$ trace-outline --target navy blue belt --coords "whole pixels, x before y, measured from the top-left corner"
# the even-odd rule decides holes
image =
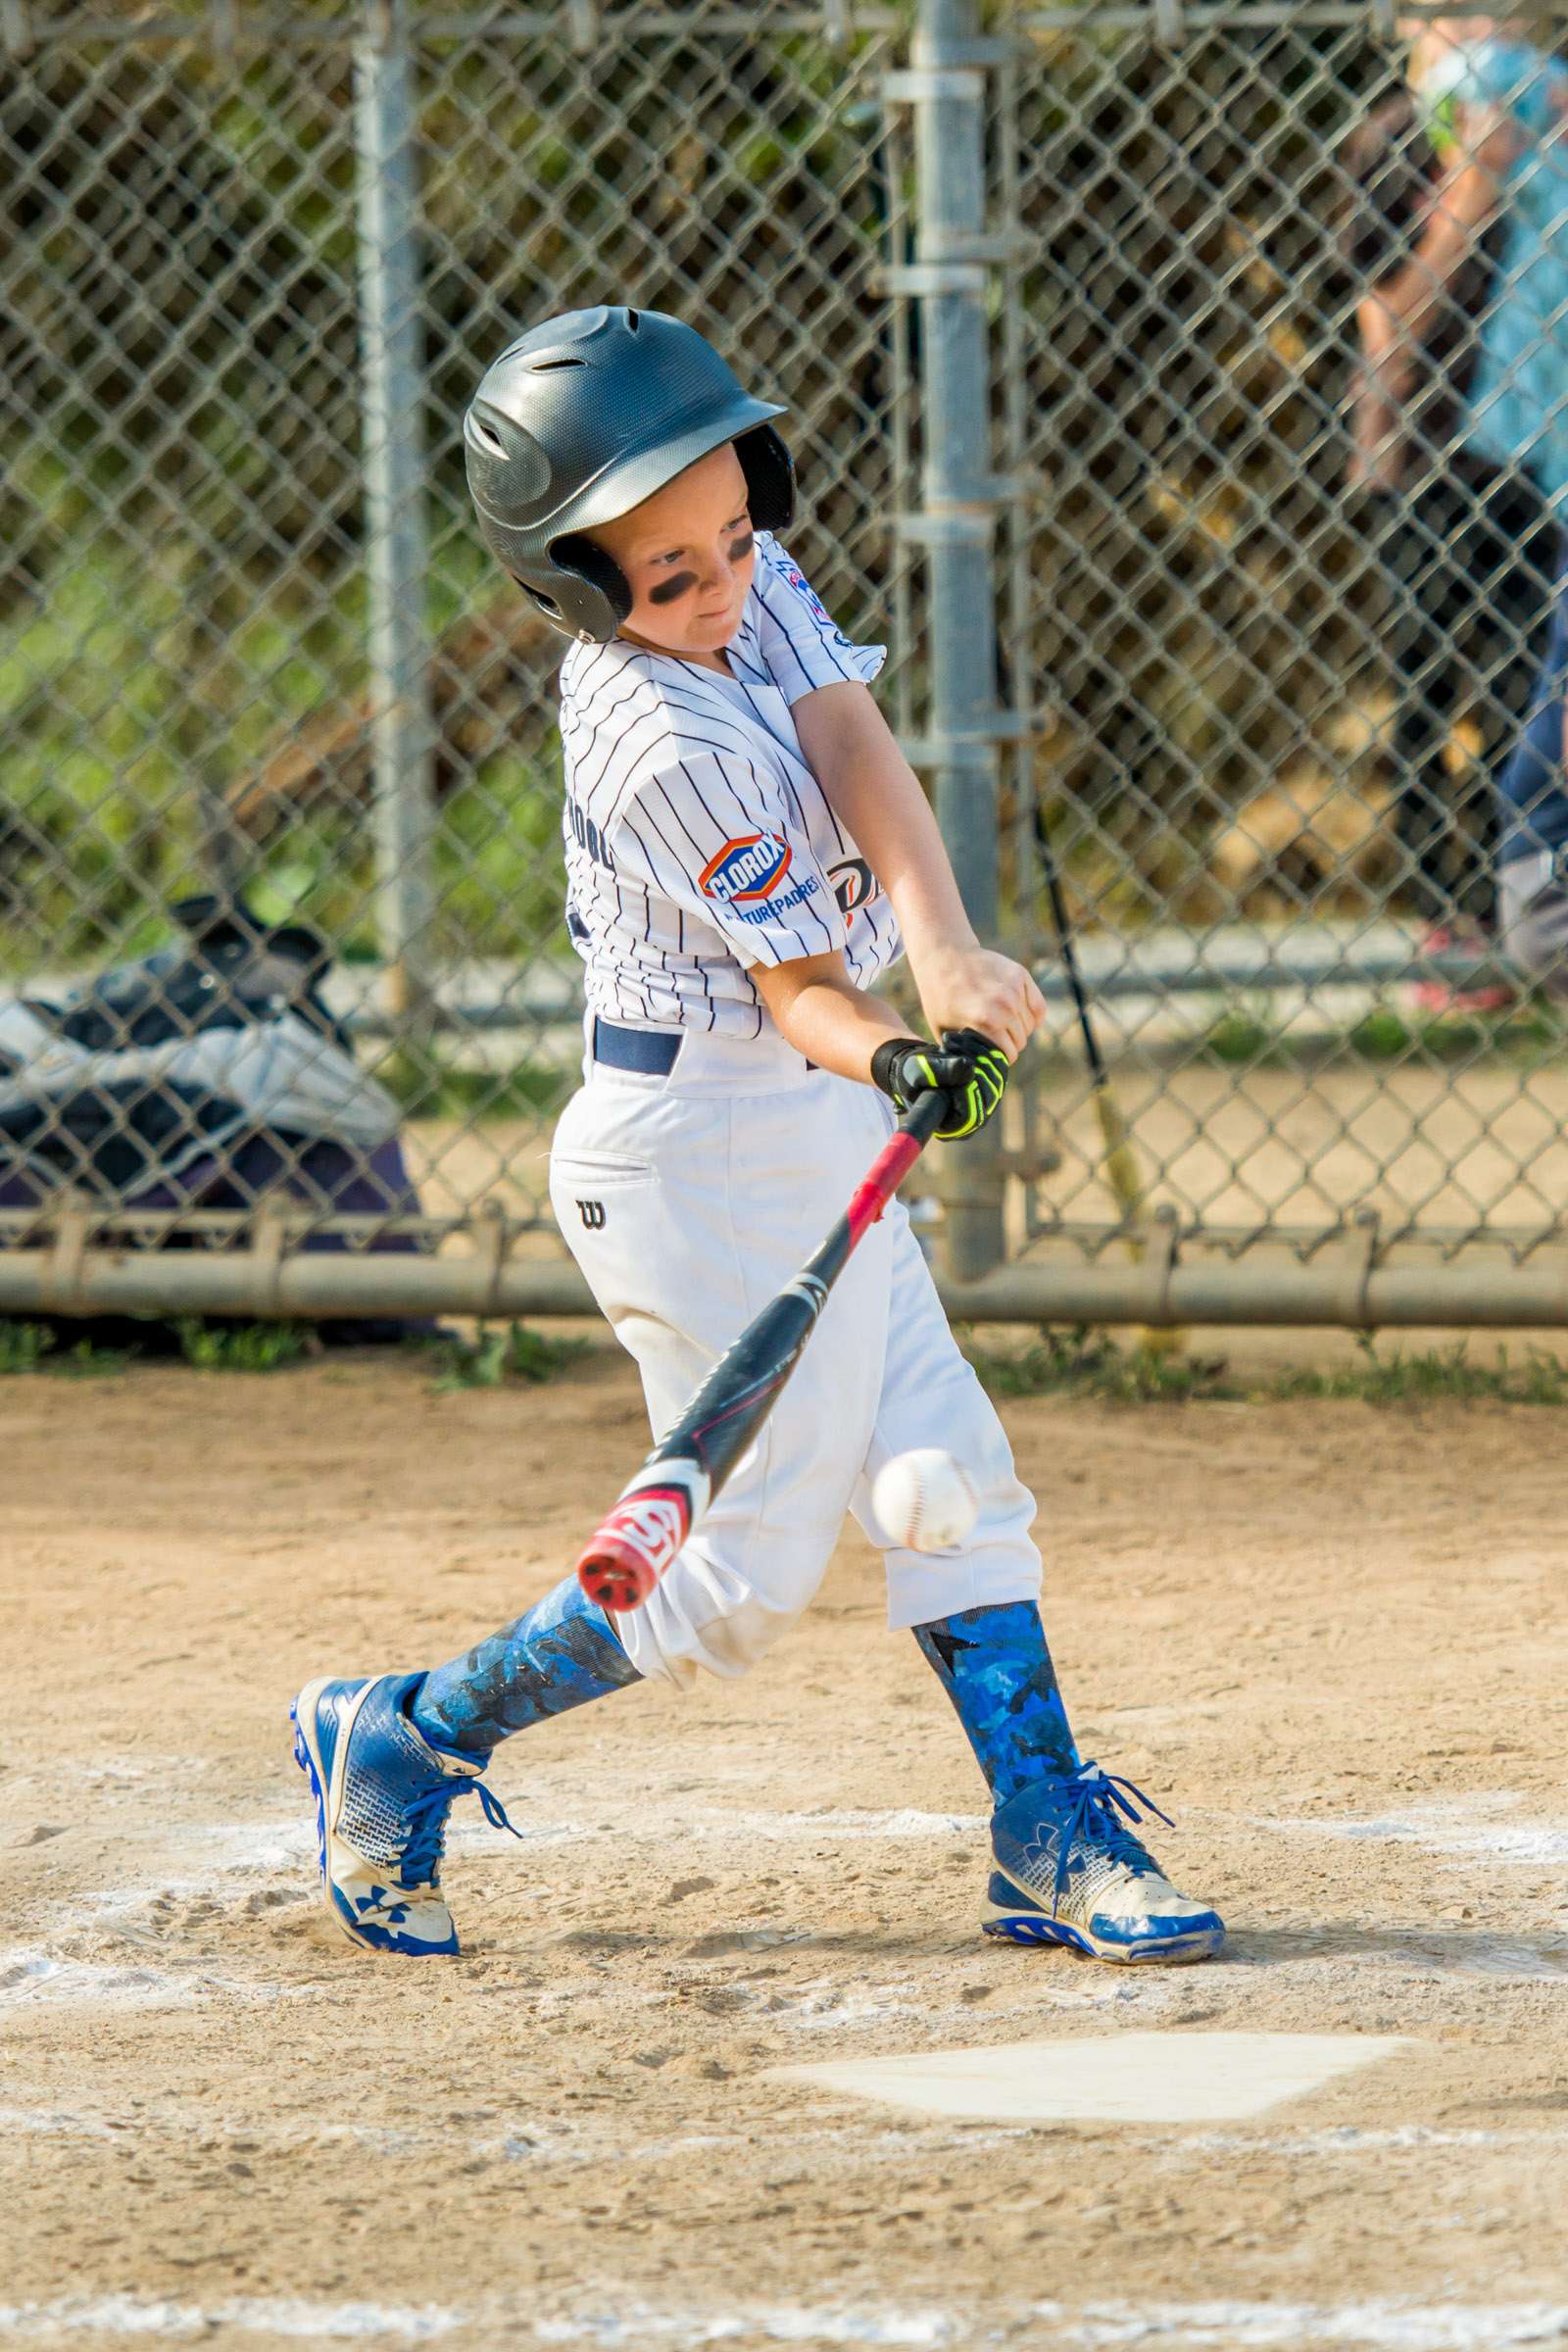
[[[675,1066],[683,1041],[683,1032],[634,1030],[595,1016],[593,1027],[593,1059],[608,1066],[643,1074],[668,1076]],[[814,1071],[817,1065],[806,1061],[807,1071]]]
[[[642,1074],[667,1076],[674,1068],[683,1041],[679,1032],[635,1030],[595,1016],[593,1028],[593,1059],[608,1066]]]

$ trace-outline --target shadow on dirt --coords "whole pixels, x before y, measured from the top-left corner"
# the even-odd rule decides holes
[[[1568,1936],[1560,1933],[1504,1936],[1483,1930],[1412,1928],[1366,1928],[1343,1924],[1305,1930],[1244,1930],[1233,1932],[1221,1956],[1222,1965],[1274,1966],[1306,1960],[1350,1958],[1403,1966],[1421,1974],[1441,1972],[1496,1977],[1544,1979],[1568,1978]]]

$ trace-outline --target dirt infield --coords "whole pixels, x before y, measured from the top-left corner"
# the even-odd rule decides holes
[[[1052,1638],[1086,1746],[1178,1815],[1157,1850],[1234,1925],[1223,1963],[1128,1977],[1064,1955],[988,1946],[972,1926],[984,1879],[980,1781],[912,1641],[885,1634],[870,1554],[847,1539],[816,1609],[759,1676],[685,1698],[638,1689],[512,1743],[492,1775],[525,1842],[462,1827],[448,1876],[470,1949],[454,1964],[370,1963],[338,1941],[310,1899],[311,1826],[284,1734],[287,1697],[308,1674],[434,1660],[540,1592],[642,1448],[641,1402],[628,1369],[606,1348],[546,1390],[435,1395],[418,1361],[322,1363],[269,1378],[144,1368],[117,1381],[6,1381],[5,1654],[13,1732],[0,1776],[0,1839],[10,1856],[0,1953],[5,2252],[0,2341],[686,2345],[1363,2346],[1420,2352],[1568,2341],[1568,1624],[1562,1416],[1524,1407],[1209,1404],[1129,1410],[1059,1400],[1006,1406],[1022,1468],[1042,1494]],[[1242,2124],[1006,2124],[921,2118],[769,2074],[798,2062],[1153,2032],[1403,2036],[1402,2049]]]

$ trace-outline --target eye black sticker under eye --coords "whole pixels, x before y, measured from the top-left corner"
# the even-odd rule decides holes
[[[728,560],[731,564],[738,564],[752,555],[755,544],[755,533],[748,531],[732,543],[728,551]]]
[[[697,573],[690,571],[682,571],[660,583],[649,590],[647,600],[651,606],[667,606],[688,593],[697,585]]]

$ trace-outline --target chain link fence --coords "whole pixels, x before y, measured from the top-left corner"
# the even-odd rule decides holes
[[[1405,80],[1410,49],[1374,11],[1314,7],[1016,20],[994,117],[1002,218],[1015,252],[997,350],[1006,475],[1004,674],[1021,736],[1006,757],[1014,898],[1042,956],[1041,825],[1064,864],[1120,1103],[1170,1244],[1236,1265],[1233,1296],[1316,1297],[1343,1318],[1364,1273],[1402,1263],[1419,1301],[1423,1259],[1466,1276],[1426,1281],[1430,1300],[1554,1300],[1544,1247],[1561,1236],[1567,1102],[1548,968],[1496,971],[1497,782],[1540,678],[1559,550],[1549,512],[1568,379],[1568,173],[1551,152],[1564,96],[1557,19],[1536,19],[1443,145]],[[1109,1243],[1101,1132],[1048,1066],[1036,1118],[1055,1128],[1063,1164],[1026,1202],[1032,1251],[1068,1240],[1103,1257]],[[1368,297],[1396,299],[1401,270],[1431,294],[1403,383],[1362,366]],[[1444,276],[1430,234],[1466,159],[1458,132],[1487,138],[1495,198]],[[1499,329],[1521,339],[1512,366],[1553,378],[1541,413],[1522,418],[1483,383]],[[1256,1255],[1274,1244],[1316,1279]]]
[[[955,1298],[977,1312],[1120,1319],[1568,1320],[1556,1260],[1568,1099],[1550,997],[1497,956],[1494,775],[1526,709],[1544,645],[1556,550],[1544,470],[1526,451],[1488,473],[1465,436],[1489,327],[1533,267],[1533,347],[1568,380],[1568,273],[1553,305],[1550,220],[1523,263],[1508,240],[1520,156],[1409,344],[1415,377],[1354,374],[1369,297],[1418,251],[1444,169],[1385,16],[1350,6],[978,10],[959,0],[918,6],[178,6],[124,13],[1,4],[0,422],[0,1313],[107,1307],[309,1313],[574,1310],[586,1302],[544,1200],[549,1133],[580,1058],[580,986],[563,922],[554,640],[489,566],[468,520],[457,426],[476,375],[515,323],[605,297],[679,312],[786,400],[805,497],[792,550],[846,627],[892,640],[886,707],[934,793],[976,918],[1031,956],[1062,1019],[1016,1088],[1006,1134],[945,1156],[931,1214]],[[1139,1183],[1111,1158],[1072,1015],[1046,880],[1054,853]],[[1549,157],[1556,24],[1542,20],[1517,113]]]

